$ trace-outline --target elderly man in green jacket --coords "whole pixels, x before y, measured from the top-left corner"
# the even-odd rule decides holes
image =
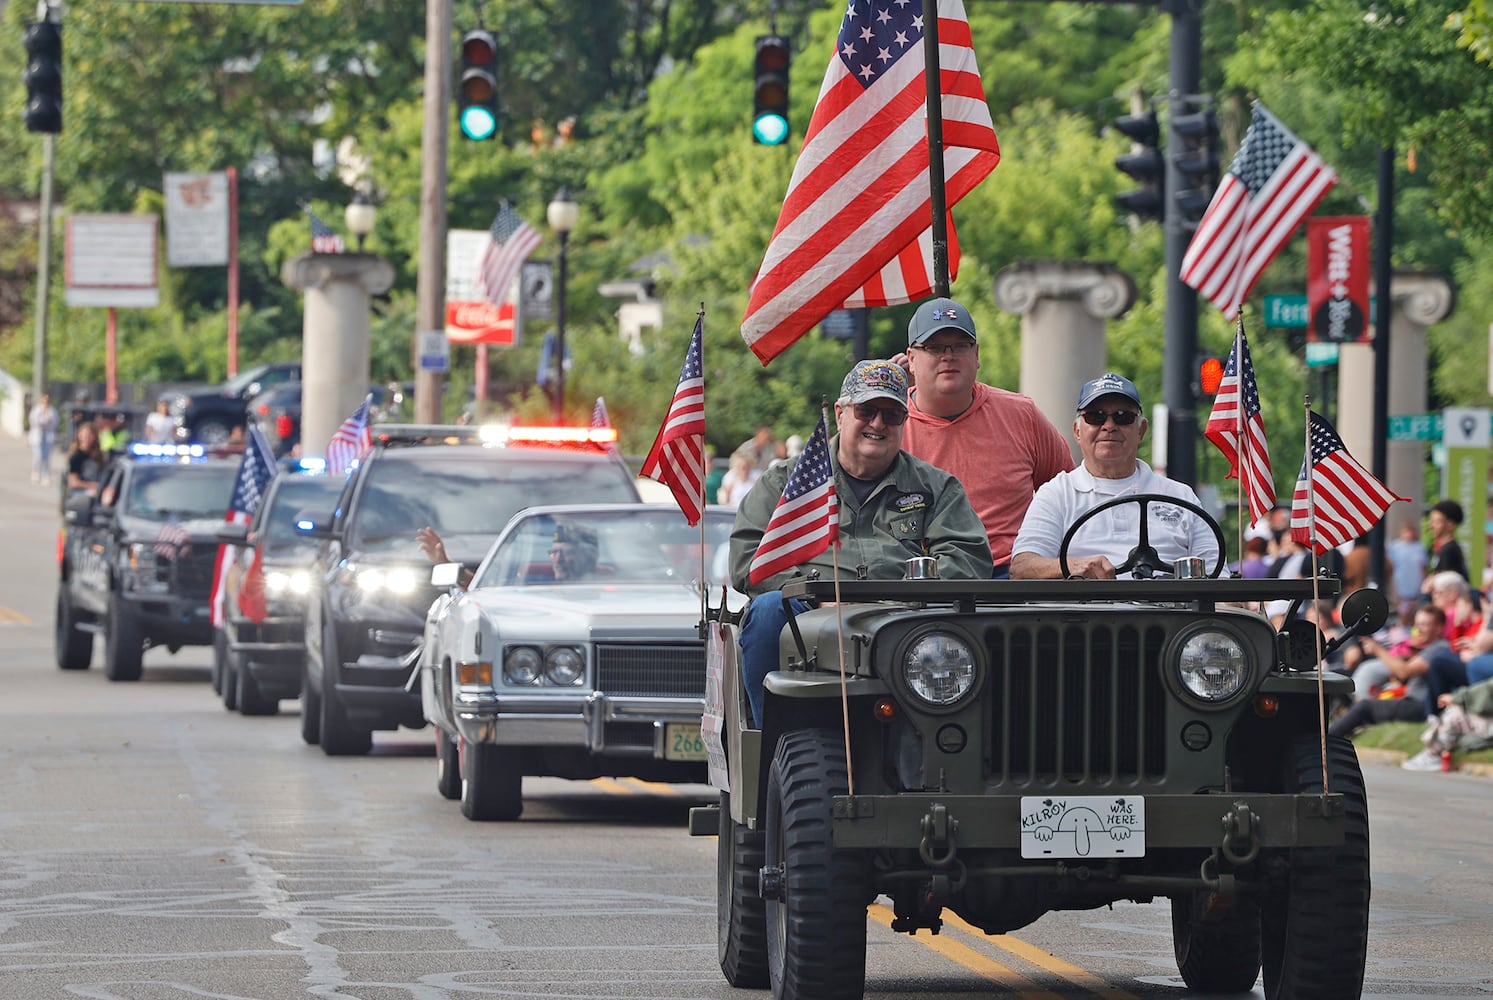
[[[834,408],[838,434],[830,439],[830,454],[839,509],[840,552],[828,551],[752,585],[748,570],[791,472],[788,462],[779,462],[764,472],[740,503],[730,542],[731,577],[735,588],[752,596],[741,624],[742,672],[755,720],[761,724],[764,680],[778,665],[778,640],[787,619],[779,590],[786,582],[812,574],[829,580],[837,563],[844,579],[901,579],[907,559],[926,555],[936,559],[941,579],[989,579],[994,569],[987,535],[957,478],[900,450],[903,429],[907,416],[907,382],[903,369],[887,361],[862,361],[846,376]],[[795,615],[805,608],[794,602]]]

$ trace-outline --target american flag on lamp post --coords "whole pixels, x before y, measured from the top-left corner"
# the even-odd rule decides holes
[[[227,523],[248,524],[260,506],[265,490],[275,474],[275,463],[273,450],[263,432],[257,425],[251,424],[246,445],[225,519]],[[224,623],[224,599],[226,576],[238,556],[238,546],[224,544],[219,546],[213,575],[210,602],[214,627],[222,627]]]
[[[1257,383],[1241,318],[1239,328],[1225,367],[1224,375],[1205,429],[1205,436],[1217,446],[1230,464],[1229,478],[1237,478],[1247,503],[1252,523],[1266,517],[1275,504],[1276,495]]]
[[[369,411],[373,394],[368,394],[353,414],[342,423],[333,434],[326,448],[326,466],[328,474],[343,474],[373,445],[369,425]]]
[[[494,305],[501,306],[508,297],[509,290],[523,263],[541,243],[542,236],[517,214],[507,200],[502,200],[490,228],[490,238],[479,263],[477,283],[478,289],[485,299]]]
[[[690,525],[698,524],[703,512],[705,411],[704,406],[702,348],[703,315],[697,318],[673,398],[657,436],[640,470],[641,475],[662,483],[670,489]]]
[[[821,413],[820,420],[790,474],[781,497],[771,516],[749,566],[749,582],[753,585],[800,564],[825,551],[839,540],[839,514],[832,467],[830,460],[825,415]]]
[[[1392,503],[1408,499],[1394,494],[1351,456],[1333,426],[1324,418],[1309,410],[1307,435],[1308,447],[1294,492],[1291,521],[1292,539],[1319,554],[1359,537],[1374,527],[1383,517]]]
[[[302,205],[304,211],[309,218],[312,252],[317,253],[345,253],[345,243],[342,237],[334,231],[314,212],[309,203]]]
[[[855,0],[849,2],[778,221],[754,283],[741,329],[743,338],[765,365],[830,312],[838,307],[890,305],[926,297],[933,288],[923,4],[917,0]],[[1000,155],[961,0],[939,0],[937,6],[946,203],[951,208],[995,168]],[[957,273],[957,246],[950,226],[950,273]]]
[[[1191,240],[1182,260],[1180,278],[1233,319],[1266,266],[1337,181],[1337,173],[1260,103],[1255,102],[1251,123],[1231,166],[1214,195]]]

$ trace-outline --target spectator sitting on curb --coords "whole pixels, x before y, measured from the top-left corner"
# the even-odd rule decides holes
[[[1441,770],[1445,761],[1449,764],[1449,755],[1456,751],[1469,751],[1493,745],[1493,679],[1439,695],[1440,716],[1433,720],[1421,737],[1427,748],[1401,764],[1406,770],[1421,771]]]
[[[1422,721],[1435,715],[1434,700],[1428,704],[1426,674],[1432,657],[1457,657],[1443,637],[1446,616],[1438,608],[1428,606],[1418,609],[1411,637],[1391,649],[1369,636],[1360,639],[1365,656],[1374,658],[1364,661],[1354,672],[1354,681],[1360,697],[1328,727],[1330,735],[1348,737],[1361,727],[1391,721]],[[1379,697],[1372,677],[1395,680],[1404,685],[1403,697]]]

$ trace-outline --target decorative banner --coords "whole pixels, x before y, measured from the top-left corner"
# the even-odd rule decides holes
[[[1315,217],[1308,219],[1308,308],[1310,323],[1307,333],[1308,341],[1368,343],[1372,339],[1369,327],[1369,217]]]
[[[1484,567],[1486,542],[1484,510],[1488,494],[1489,446],[1493,439],[1490,429],[1490,411],[1485,408],[1447,408],[1442,411],[1443,423],[1442,443],[1445,449],[1446,459],[1443,475],[1442,496],[1458,500],[1465,513],[1463,523],[1457,527],[1456,537],[1462,548],[1469,568]]]
[[[164,175],[164,208],[168,267],[226,266],[229,261],[229,188],[227,172],[198,173],[168,173]]]
[[[137,308],[153,308],[159,304],[157,265],[158,216],[152,215],[116,214],[79,214],[67,218],[65,261],[65,300],[68,305]]]

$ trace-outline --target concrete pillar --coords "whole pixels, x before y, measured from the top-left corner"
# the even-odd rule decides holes
[[[360,253],[326,254],[302,254],[284,264],[281,276],[285,285],[303,292],[302,454],[321,456],[337,427],[358,408],[370,388],[370,296],[387,291],[392,286],[395,271],[386,260]]]
[[[1436,273],[1396,271],[1391,280],[1391,299],[1388,416],[1425,413],[1428,405],[1427,328],[1451,314],[1455,298],[1453,285],[1444,277]],[[1366,468],[1372,468],[1373,430],[1374,354],[1372,344],[1345,344],[1340,347],[1337,430],[1351,454]],[[1386,452],[1386,484],[1394,493],[1411,499],[1411,504],[1393,504],[1386,518],[1386,540],[1394,539],[1405,520],[1418,522],[1425,504],[1425,443],[1420,441],[1389,441]],[[1303,447],[1298,441],[1295,454]],[[1469,512],[1471,518],[1481,512]]]
[[[1135,286],[1129,275],[1110,264],[1060,260],[1027,260],[1000,270],[994,281],[995,300],[1002,309],[1022,317],[1022,340],[1019,387],[1068,438],[1076,459],[1079,452],[1071,437],[1077,390],[1082,382],[1104,372],[1107,364],[1106,320],[1123,315],[1135,301]]]

